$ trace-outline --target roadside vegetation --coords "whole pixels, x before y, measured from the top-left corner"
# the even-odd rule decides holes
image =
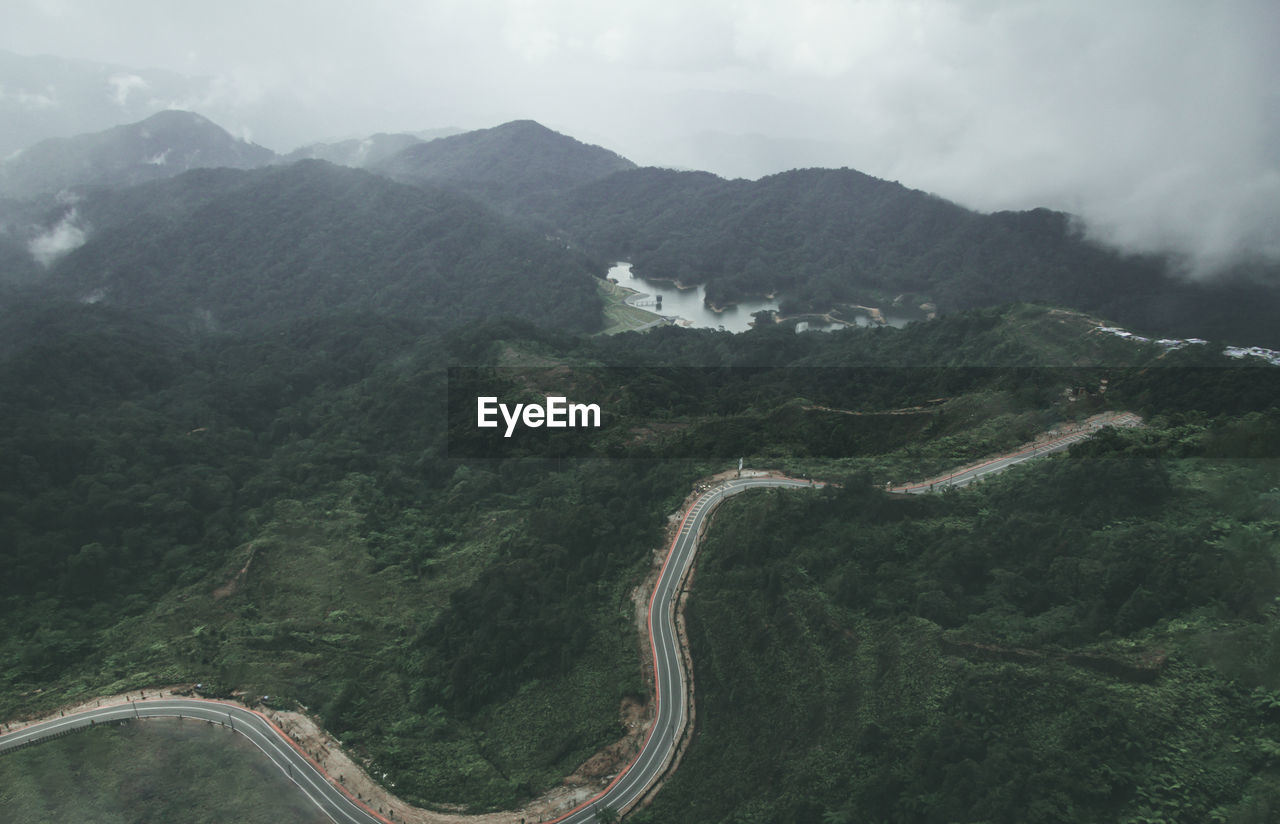
[[[885,481],[913,479],[1018,443],[1057,421],[1117,406],[1164,419],[1134,448],[1176,458],[1210,446],[1232,456],[1275,429],[1261,370],[1215,368],[1172,389],[1140,371],[1104,372],[1099,364],[1197,365],[1204,352],[1172,353],[1090,333],[1087,319],[1034,307],[978,312],[902,329],[853,329],[829,335],[797,335],[781,325],[736,336],[680,328],[584,339],[509,321],[448,330],[427,322],[342,313],[237,334],[183,331],[108,307],[76,304],[11,309],[0,317],[0,560],[7,573],[0,581],[0,716],[11,720],[96,695],[177,683],[203,682],[213,694],[271,695],[278,707],[304,706],[406,801],[479,810],[509,807],[556,784],[597,749],[620,738],[619,703],[645,694],[631,593],[646,573],[667,521],[696,480],[737,461],[842,481],[851,496]],[[551,366],[607,405],[617,425],[585,436],[583,452],[561,457],[467,458],[455,453],[446,421],[451,364]],[[1031,643],[1012,634],[974,634],[1000,616],[942,574],[921,593],[904,551],[872,569],[848,571],[835,620],[855,622],[856,609],[880,609],[848,626],[855,635],[911,618],[923,639],[973,614],[990,614],[966,636],[1005,645]],[[922,540],[969,532],[1000,522],[1007,503],[993,498],[986,521],[958,504],[918,501],[922,522],[912,527]],[[1185,605],[1126,593],[1135,616],[1180,617]],[[1070,362],[1081,369],[1024,373],[958,367],[992,362],[1018,367]],[[1010,562],[965,555],[965,573],[982,582]],[[798,581],[782,569],[764,582],[769,605]],[[823,511],[786,510],[792,531],[825,522]],[[695,631],[695,663],[714,668],[720,654]],[[694,602],[729,603],[700,571]],[[744,635],[762,661],[784,637]],[[538,388],[535,372],[506,379],[518,394]],[[1048,501],[1072,477],[1040,482],[1038,500]],[[853,521],[849,538],[888,527]],[[1213,590],[1186,609],[1208,609],[1222,593]],[[937,702],[921,705],[935,720],[950,711]]]
[[[891,496],[855,483],[819,496],[744,495],[723,506],[704,546],[688,611],[697,689],[698,733],[679,770],[636,822],[1131,822],[1268,822],[1280,811],[1280,774],[1276,770],[1280,685],[1280,566],[1280,461],[1224,459],[1235,436],[1247,433],[1254,448],[1275,456],[1275,412],[1212,425],[1164,419],[1152,430],[1112,434],[964,490],[929,496]]]

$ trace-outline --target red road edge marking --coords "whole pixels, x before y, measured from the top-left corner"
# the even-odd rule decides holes
[[[699,502],[712,493],[708,491],[697,497],[690,505],[676,532],[650,598],[647,616],[651,653],[653,658],[655,697],[654,725],[647,735],[644,743],[634,758],[610,783],[603,791],[546,824],[556,824],[597,802],[613,788],[634,766],[642,755],[656,729],[656,725],[661,699],[661,689],[657,673],[657,661],[652,620],[654,601],[684,527]]]
[[[334,780],[330,774],[306,752],[302,749],[298,743],[287,734],[269,718],[256,710],[245,708],[249,711],[260,717],[268,724],[301,755],[308,760],[323,777],[328,780],[331,785],[347,797],[351,802],[364,809],[367,814],[389,824],[394,824],[386,817],[373,811],[369,806],[359,799],[355,798],[343,784]],[[210,702],[214,703],[225,703],[223,702]]]

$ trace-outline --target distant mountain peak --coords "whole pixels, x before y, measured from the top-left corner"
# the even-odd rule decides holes
[[[437,183],[462,190],[501,208],[517,209],[529,201],[547,197],[605,177],[616,172],[636,168],[634,163],[607,149],[587,144],[528,119],[511,122],[411,146],[370,168],[395,179],[410,183]]]
[[[195,112],[183,110],[165,110],[139,121],[69,138],[54,138],[40,142],[0,164],[0,193],[13,197],[21,197],[78,186],[110,186],[129,185],[175,175],[191,169],[217,167],[252,168],[268,164],[276,156],[270,150],[234,136],[212,121]]]
[[[569,136],[554,130],[532,119],[521,119],[511,121],[486,129],[476,130],[477,133],[489,133],[495,135],[516,135],[528,137],[568,138],[576,143],[581,142]]]
[[[531,129],[549,133],[558,134],[547,127],[532,119],[517,119],[491,128],[496,130]]]
[[[196,125],[224,131],[215,123],[197,112],[181,109],[167,109],[158,112],[134,124],[127,124],[125,128],[147,125],[152,126],[171,126]]]

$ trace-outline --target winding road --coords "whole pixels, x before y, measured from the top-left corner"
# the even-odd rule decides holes
[[[654,667],[656,713],[646,740],[634,759],[603,792],[546,824],[591,824],[602,807],[625,812],[653,786],[669,765],[688,721],[688,692],[675,623],[675,610],[678,593],[696,552],[701,529],[715,508],[726,498],[752,488],[822,486],[818,483],[779,477],[750,477],[719,482],[701,493],[685,513],[651,595],[647,617]],[[266,716],[239,705],[203,699],[167,699],[139,701],[87,710],[0,735],[0,752],[32,744],[76,728],[146,717],[178,717],[227,725],[245,736],[294,781],[304,794],[336,824],[384,824],[395,821],[350,795]],[[1096,433],[1103,426],[1136,426],[1141,420],[1129,413],[1110,413],[1090,419],[1081,430],[920,483],[893,487],[891,492],[922,493],[947,487],[959,487],[1023,461],[1061,450]]]
[[[654,660],[656,713],[646,741],[637,756],[603,793],[554,821],[566,824],[586,824],[595,821],[595,809],[602,806],[621,812],[638,800],[661,775],[674,753],[688,716],[686,680],[675,625],[675,605],[681,584],[692,562],[703,523],[726,497],[757,487],[806,487],[809,482],[783,478],[740,478],[723,482],[703,492],[688,509],[670,549],[651,597],[648,612],[648,626]]]
[[[963,487],[985,476],[1003,471],[1019,463],[1056,452],[1066,450],[1073,444],[1090,438],[1105,426],[1130,427],[1141,425],[1141,418],[1132,413],[1123,412],[1119,413],[1105,413],[1091,417],[1079,430],[1048,440],[1026,445],[1015,452],[955,470],[947,475],[913,484],[891,487],[890,492],[920,494],[951,487]]]
[[[666,770],[686,725],[688,716],[686,679],[675,624],[675,606],[681,584],[693,560],[701,530],[708,517],[724,499],[752,488],[822,486],[818,483],[778,477],[751,477],[720,482],[701,493],[685,513],[652,593],[648,610],[648,627],[654,663],[656,713],[646,741],[634,759],[603,792],[547,824],[588,824],[595,821],[598,807],[623,812],[641,798]],[[239,705],[197,698],[169,698],[144,700],[96,708],[41,722],[0,736],[0,752],[30,745],[78,728],[148,717],[176,717],[226,725],[250,740],[298,786],[306,796],[336,824],[384,824],[393,820],[352,797],[265,715]]]

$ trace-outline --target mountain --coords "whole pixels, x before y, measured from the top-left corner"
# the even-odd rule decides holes
[[[473,195],[496,207],[511,211],[519,210],[531,202],[540,202],[576,187],[598,180],[616,172],[635,168],[635,164],[608,150],[581,142],[551,130],[531,120],[522,120],[412,146],[370,167],[374,171],[406,183],[436,183]]]
[[[55,138],[43,141],[6,160],[0,167],[0,191],[12,198],[86,185],[127,185],[173,176],[194,168],[222,167],[253,168],[270,162],[276,155],[268,149],[236,138],[209,120],[193,112],[172,110],[155,114],[142,121],[72,138]]]
[[[304,159],[320,159],[339,165],[362,168],[379,163],[409,147],[440,138],[460,134],[461,130],[453,128],[442,128],[412,133],[380,133],[365,137],[327,143],[314,143],[301,147],[278,158],[279,163],[289,163]]]
[[[28,56],[0,50],[0,152],[0,159],[45,139],[95,132],[120,124],[141,120],[161,110],[189,105],[189,101],[211,101],[213,80],[206,77],[190,77],[161,70],[47,56]]]
[[[547,204],[547,220],[595,255],[632,261],[634,273],[645,278],[706,285],[707,301],[721,306],[752,296],[779,294],[784,313],[826,311],[844,304],[894,302],[914,308],[930,302],[941,312],[1018,301],[1048,303],[1091,312],[1162,335],[1214,337],[1273,346],[1280,342],[1274,319],[1280,312],[1280,295],[1273,272],[1239,273],[1207,283],[1189,282],[1172,275],[1172,262],[1161,257],[1127,255],[1084,238],[1070,215],[1044,209],[986,214],[971,211],[938,197],[847,169],[798,169],[753,181],[721,179],[706,173],[645,168],[620,172],[580,187]]]
[[[601,308],[591,265],[559,243],[516,229],[469,198],[447,191],[407,186],[371,174],[318,161],[302,161],[293,165],[255,170],[196,170],[175,178],[128,189],[95,191],[73,208],[91,228],[83,244],[51,265],[45,284],[68,297],[146,312],[183,326],[222,329],[251,328],[338,311],[369,311],[450,325],[493,314],[525,317],[577,331],[592,331],[599,322]]]

